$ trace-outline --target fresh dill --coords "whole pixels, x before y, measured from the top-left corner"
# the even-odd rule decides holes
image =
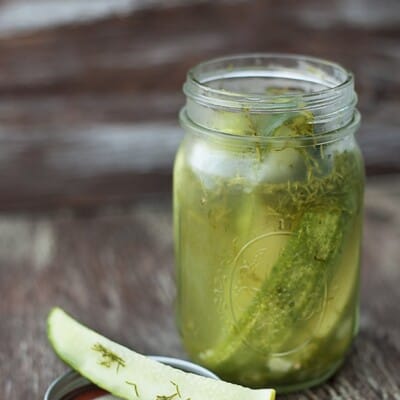
[[[125,367],[126,363],[122,358],[101,344],[99,343],[95,343],[97,344],[93,345],[92,350],[93,350],[100,353],[101,355],[101,359],[99,362],[99,364],[108,368],[110,368],[114,365],[116,365],[116,371],[118,372],[120,367]]]
[[[174,386],[175,390],[175,391],[173,394],[169,395],[157,395],[156,399],[154,400],[173,400],[178,398],[182,398],[179,387],[175,382],[171,381],[170,381],[173,386]]]
[[[135,394],[138,398],[139,397],[139,393],[137,384],[129,381],[125,381],[125,383],[133,387],[135,392]]]

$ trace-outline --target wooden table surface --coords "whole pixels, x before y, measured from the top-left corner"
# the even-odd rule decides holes
[[[45,317],[52,306],[60,305],[87,324],[118,341],[144,353],[185,357],[175,326],[173,312],[174,290],[170,191],[172,159],[183,134],[177,126],[177,113],[184,100],[181,87],[187,69],[198,61],[222,54],[257,51],[306,53],[339,61],[355,73],[363,122],[358,138],[365,157],[368,176],[364,232],[361,307],[361,330],[345,365],[335,377],[321,387],[278,399],[319,400],[400,400],[400,73],[400,3],[396,0],[269,1],[263,0],[135,0],[92,1],[34,0],[3,0],[0,4],[0,223],[0,400],[41,400],[48,384],[67,368],[54,356],[46,340]]]
[[[0,217],[0,290],[2,297],[0,304],[1,321],[0,330],[0,382],[4,399],[40,399],[47,385],[66,368],[54,355],[46,339],[45,318],[51,307],[58,304],[81,320],[111,338],[143,353],[184,357],[175,325],[173,309],[174,295],[171,203],[168,195],[139,200],[127,208],[107,207],[90,216],[83,216],[67,211],[35,215],[8,214]],[[400,320],[399,316],[400,250],[400,176],[393,176],[387,180],[372,180],[367,184],[363,256],[361,310],[361,330],[345,365],[333,379],[319,388],[285,398],[290,399],[400,399]]]

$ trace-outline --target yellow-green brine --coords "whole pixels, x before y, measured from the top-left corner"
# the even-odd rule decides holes
[[[338,64],[309,57],[285,55],[253,54],[212,60],[198,65],[189,72],[184,88],[187,101],[179,117],[186,133],[176,157],[174,172],[174,218],[178,325],[185,349],[193,360],[216,372],[223,379],[252,387],[275,387],[281,393],[317,385],[334,373],[342,362],[357,331],[360,248],[364,176],[362,157],[354,136],[360,122],[352,75]]]

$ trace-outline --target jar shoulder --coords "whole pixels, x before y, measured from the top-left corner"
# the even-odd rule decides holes
[[[277,146],[254,144],[240,148],[221,143],[216,143],[191,135],[187,135],[180,146],[175,159],[174,174],[175,176],[189,173],[200,180],[239,181],[254,186],[265,184],[274,184],[290,182],[306,182],[312,176],[322,178],[331,174],[341,160],[346,160],[346,164],[341,169],[352,168],[352,177],[358,175],[360,181],[364,181],[364,165],[361,151],[353,135],[348,136],[340,140],[313,146],[298,146],[291,144],[286,144]]]

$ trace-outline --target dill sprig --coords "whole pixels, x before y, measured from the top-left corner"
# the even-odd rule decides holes
[[[125,381],[125,383],[133,387],[136,396],[139,397],[139,392],[137,384],[133,382],[127,381]]]
[[[175,391],[173,394],[169,395],[158,395],[155,400],[173,400],[177,398],[182,398],[179,387],[175,382],[171,381],[170,381],[173,386],[174,386],[175,390]]]
[[[100,353],[101,355],[101,359],[99,362],[99,364],[108,368],[110,368],[114,365],[116,365],[116,371],[118,372],[120,367],[125,367],[126,363],[122,358],[101,344],[99,343],[95,343],[97,344],[93,345],[92,350],[93,350]]]
[[[355,189],[363,184],[359,181],[359,174],[357,161],[353,153],[345,152],[335,155],[333,165],[331,171],[325,176],[320,176],[314,173],[309,174],[307,181],[302,182],[298,181],[288,181],[284,183],[265,184],[260,188],[266,202],[278,213],[284,215],[288,218],[292,217],[297,219],[306,209],[334,209],[351,214],[354,214],[357,210],[357,194]],[[355,196],[350,195],[355,192]]]

